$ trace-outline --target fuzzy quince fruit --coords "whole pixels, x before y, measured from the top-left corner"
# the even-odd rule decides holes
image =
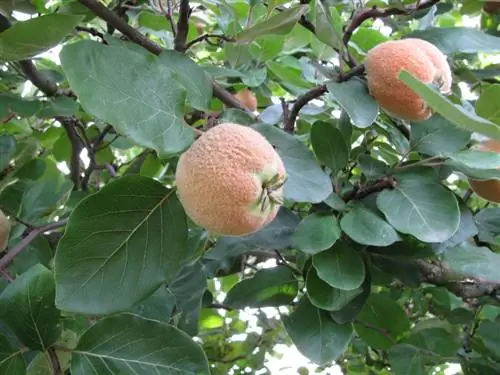
[[[283,161],[270,143],[261,134],[250,127],[228,122],[212,127],[196,140],[181,156],[177,165],[176,176],[178,195],[188,216],[197,224],[217,234],[229,236],[243,236],[259,230],[274,219],[283,201],[283,186],[287,176]]]
[[[500,203],[500,180],[495,179],[485,180],[479,180],[469,179],[470,186],[475,193],[482,198],[492,202]],[[481,151],[489,151],[493,152],[500,153],[500,141],[492,139],[478,143],[474,148]]]
[[[252,91],[247,88],[244,89],[236,93],[234,96],[237,99],[253,112],[257,110],[258,103],[255,95]]]
[[[407,121],[421,121],[430,118],[432,114],[431,108],[411,89],[398,77],[401,71],[405,70],[426,84],[432,83],[437,84],[443,94],[451,93],[452,76],[450,68],[445,55],[434,45],[424,40],[415,38],[408,38],[403,40],[387,41],[377,45],[368,52],[364,62],[369,92],[384,110],[391,115]]]

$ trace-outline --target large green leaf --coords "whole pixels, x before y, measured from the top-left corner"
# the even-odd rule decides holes
[[[311,304],[307,298],[303,297],[299,303],[295,311],[283,318],[283,323],[288,334],[299,351],[313,362],[319,365],[322,365],[335,360],[344,353],[353,337],[352,323],[338,324],[331,319],[326,311],[317,308]]]
[[[494,321],[490,321],[486,320],[481,322],[477,328],[475,337],[481,342],[489,353],[491,353],[497,360],[500,359],[500,344],[498,340],[498,336],[500,333],[500,321],[498,318]]]
[[[500,179],[500,154],[495,152],[475,150],[470,149],[448,155],[448,159],[446,160],[445,165],[448,166],[454,170],[461,172],[467,176],[473,178],[480,180],[489,179]]]
[[[254,277],[242,280],[233,287],[228,293],[223,303],[236,309],[241,309],[245,307],[252,307],[256,308],[261,307],[286,305],[293,301],[298,292],[298,282],[295,278],[291,269],[286,266],[279,266],[268,269],[264,269],[257,271]]]
[[[459,227],[460,213],[457,200],[454,194],[441,185],[433,176],[424,172],[411,172],[396,174],[397,183],[395,189],[382,191],[377,198],[377,206],[385,215],[389,223],[400,232],[412,235],[424,242],[443,242],[449,239]]]
[[[430,42],[437,46],[444,54],[449,55],[457,53],[476,53],[480,52],[487,53],[494,53],[500,51],[500,38],[488,34],[470,27],[436,27],[423,30],[418,30],[406,35],[409,37],[421,38]]]
[[[476,103],[475,109],[477,114],[482,117],[487,119],[497,124],[500,124],[500,106],[497,99],[500,94],[500,84],[493,85],[485,85],[482,89],[481,95],[480,96]]]
[[[320,214],[314,213],[307,216],[301,221],[292,237],[293,246],[305,253],[312,254],[320,252],[329,248],[340,238],[341,232],[338,222],[334,215],[328,214]]]
[[[349,145],[345,142],[339,129],[330,123],[322,121],[317,121],[312,126],[310,135],[312,146],[317,157],[322,163],[332,170],[335,175],[345,167],[349,159]]]
[[[342,19],[335,7],[329,7],[329,2],[322,0],[316,0],[316,30],[315,34],[319,40],[337,50],[344,48],[342,38],[343,34],[342,29]]]
[[[311,266],[307,274],[306,282],[307,294],[312,304],[321,309],[331,311],[337,311],[343,308],[355,298],[362,293],[363,289],[362,287],[351,290],[344,290],[332,287],[318,276],[315,268]]]
[[[43,15],[25,21],[13,23],[12,27],[0,33],[0,62],[12,61],[28,59],[53,47],[60,43],[66,35],[70,33],[74,28],[84,17],[80,15],[66,15],[54,13]]]
[[[303,4],[289,8],[270,17],[263,21],[256,24],[249,28],[242,31],[236,36],[236,40],[241,43],[246,43],[265,35],[282,35],[290,33],[302,15],[306,13],[308,9],[308,4],[302,5]]]
[[[379,107],[377,103],[369,93],[364,83],[356,77],[345,82],[327,81],[328,94],[333,100],[337,101],[342,108],[346,111],[353,125],[359,128],[366,128],[373,124],[378,114]]]
[[[8,166],[10,161],[13,157],[15,153],[16,149],[16,143],[15,138],[9,135],[0,135],[0,173]]]
[[[444,155],[456,152],[464,148],[471,138],[471,132],[464,129],[458,128],[452,123],[438,114],[434,114],[429,120],[413,123],[411,129],[411,136],[410,140],[412,148],[424,154],[431,155]]]
[[[97,193],[86,198],[76,207],[72,213],[64,235],[58,245],[55,260],[56,288],[56,303],[60,309],[75,312],[91,314],[108,314],[129,309],[135,304],[149,295],[162,283],[172,278],[179,270],[184,260],[190,256],[187,246],[187,226],[185,213],[174,191],[166,188],[156,181],[148,178],[135,175],[128,175],[110,183]]]
[[[209,110],[210,101],[213,93],[212,84],[208,76],[202,68],[198,66],[195,62],[184,54],[173,50],[166,50],[160,54],[159,59],[170,72],[173,78],[182,86],[186,89],[188,100],[193,107],[200,110]]]
[[[483,209],[476,214],[474,218],[479,230],[479,237],[481,241],[492,243],[496,243],[496,238],[500,238],[500,207],[488,207]]]
[[[430,87],[414,77],[404,69],[400,74],[399,78],[421,97],[425,100],[432,109],[443,116],[457,127],[482,134],[489,137],[500,140],[500,126],[488,120],[466,111],[464,108],[455,104],[436,90]]]
[[[393,243],[401,240],[401,238],[394,228],[378,215],[364,207],[358,206],[353,209],[343,216],[340,222],[341,229],[353,240],[361,244],[375,246],[379,247],[388,246]]]
[[[477,247],[467,243],[464,243],[459,246],[450,249],[443,255],[443,262],[457,275],[461,277],[470,277],[475,278],[493,283],[500,283],[500,275],[498,271],[500,264],[500,254],[495,253],[486,247]]]
[[[26,375],[26,363],[21,350],[17,350],[13,349],[7,339],[0,333],[0,373],[4,374],[13,375]]]
[[[350,248],[346,242],[337,241],[333,247],[325,251],[318,253],[313,256],[313,264],[317,271],[318,276],[332,287],[344,290],[353,290],[360,287],[365,279],[365,266],[360,254],[357,250]]]
[[[264,135],[268,141],[277,147],[277,151],[283,159],[288,175],[288,179],[284,186],[284,194],[285,198],[299,202],[319,203],[328,197],[333,192],[333,188],[329,176],[320,168],[314,155],[306,146],[306,145],[295,137],[274,126],[263,124],[258,124],[255,129]]]
[[[408,344],[398,344],[389,349],[388,353],[389,357],[389,361],[394,371],[395,375],[427,375],[424,365],[424,360],[422,352],[417,348]]]
[[[105,318],[96,323],[83,334],[73,352],[71,367],[71,375],[114,375],[119,373],[125,375],[195,375],[210,375],[207,358],[201,347],[183,332],[171,325],[143,318],[130,314],[120,314]]]
[[[372,294],[367,300],[362,310],[356,319],[356,322],[354,326],[357,333],[368,345],[378,349],[387,349],[396,343],[399,337],[410,328],[410,322],[403,309],[400,305],[386,296],[378,294]]]
[[[173,77],[171,69],[159,58],[120,47],[109,47],[96,42],[85,40],[67,45],[62,49],[60,56],[61,62],[71,87],[77,94],[82,105],[89,113],[113,125],[115,129],[141,146],[155,149],[161,156],[182,152],[194,141],[194,131],[184,122],[183,113],[186,97],[186,90],[179,84],[180,80]],[[187,79],[181,79],[185,85]]]
[[[19,276],[10,284],[5,288],[0,296],[0,318],[5,321],[20,340],[31,349],[43,351],[50,346],[58,339],[61,332],[60,319],[60,313],[56,308],[54,304],[55,288],[53,275],[51,271],[42,265],[38,264]]]

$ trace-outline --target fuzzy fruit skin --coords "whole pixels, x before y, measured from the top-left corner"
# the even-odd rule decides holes
[[[473,191],[479,196],[486,200],[493,202],[500,203],[500,180],[493,179],[489,180],[479,180],[469,179],[469,183]],[[500,141],[491,139],[482,142],[477,145],[476,149],[482,151],[490,151],[500,153]]]
[[[10,222],[6,216],[4,214],[2,210],[0,210],[0,250],[4,250],[7,246],[7,244],[11,228],[11,226]]]
[[[383,42],[373,48],[368,52],[364,62],[369,92],[384,110],[391,115],[407,121],[422,121],[432,117],[432,110],[419,96],[402,81],[398,77],[401,71],[405,70],[426,84],[437,83],[443,94],[449,94],[451,90],[452,77],[451,70],[444,54],[434,45],[424,40],[415,38]]]
[[[187,215],[198,225],[217,234],[228,236],[243,236],[259,230],[274,219],[280,207],[280,204],[267,205],[263,213],[258,200],[263,190],[262,184],[277,174],[284,179],[286,171],[282,160],[270,143],[258,132],[249,127],[233,123],[224,123],[211,128],[195,141],[179,159],[176,172],[176,179],[178,195]],[[283,186],[272,192],[274,196],[282,199]]]
[[[500,2],[494,1],[487,1],[489,2],[485,2],[483,6],[483,10],[487,13],[493,14],[497,14],[500,13]]]
[[[234,97],[242,103],[249,109],[253,112],[257,110],[258,103],[255,95],[252,91],[247,88],[245,88],[234,95]]]

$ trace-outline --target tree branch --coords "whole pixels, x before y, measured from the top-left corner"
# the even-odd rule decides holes
[[[187,37],[189,29],[189,21],[190,11],[189,0],[181,0],[179,11],[179,17],[177,25],[177,33],[174,40],[174,47],[176,51],[183,52],[186,50],[186,45]]]
[[[390,177],[386,177],[381,179],[370,185],[362,187],[357,186],[350,192],[343,197],[343,200],[346,202],[353,200],[360,200],[370,195],[381,191],[387,189],[391,189],[395,187],[397,182],[394,178]]]
[[[343,39],[343,43],[347,46],[350,39],[355,30],[365,21],[371,18],[371,19],[384,18],[393,15],[409,15],[416,11],[421,10],[432,7],[432,6],[441,0],[430,0],[426,1],[417,2],[417,4],[411,5],[404,9],[396,8],[379,9],[375,7],[375,6],[369,9],[364,9],[359,11],[355,17],[354,17],[344,33]]]
[[[49,347],[47,350],[48,357],[49,357],[52,369],[52,374],[55,375],[61,375],[63,374],[60,362],[55,349],[53,347]]]
[[[284,129],[286,132],[293,133],[295,126],[295,122],[300,110],[312,100],[318,98],[327,92],[327,87],[324,83],[314,88],[302,95],[298,97],[291,110],[289,114],[288,118],[284,118]]]
[[[205,41],[209,42],[210,37],[211,38],[215,38],[229,42],[233,42],[235,39],[224,35],[214,34],[204,34],[196,38],[187,43],[185,47],[185,50],[187,50],[193,46],[194,45],[200,42]]]
[[[80,3],[85,6],[98,16],[104,20],[110,25],[126,36],[135,43],[143,47],[155,55],[160,55],[163,50],[162,47],[147,38],[132,27],[124,20],[119,17],[105,6],[93,0],[79,0]],[[245,106],[230,93],[215,82],[212,82],[214,96],[221,100],[226,105],[233,108],[237,108],[252,114],[252,111]]]
[[[20,252],[26,248],[39,234],[47,232],[52,231],[63,226],[67,223],[68,219],[64,219],[57,222],[51,223],[44,226],[33,229],[29,232],[27,236],[22,239],[19,243],[7,252],[7,254],[0,259],[0,270],[4,270]]]

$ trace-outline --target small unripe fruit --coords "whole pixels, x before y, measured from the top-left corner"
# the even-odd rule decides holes
[[[6,216],[4,214],[2,210],[0,210],[0,250],[4,250],[7,246],[8,240],[10,234],[11,226],[10,222]]]
[[[233,95],[237,99],[253,112],[257,110],[258,103],[255,95],[252,91],[247,88],[246,88]]]
[[[383,42],[373,48],[368,52],[364,62],[369,92],[384,110],[391,115],[407,121],[422,121],[432,117],[432,110],[423,99],[403,82],[398,78],[402,70],[406,70],[416,78],[426,84],[436,83],[443,94],[449,94],[451,90],[452,77],[450,68],[445,55],[434,45],[422,39],[410,38],[401,40]]]
[[[495,179],[485,180],[479,180],[469,179],[469,183],[473,191],[479,196],[486,200],[493,202],[500,203],[500,180]],[[477,145],[474,148],[481,151],[489,151],[493,152],[500,153],[500,141],[491,139],[482,142]]]
[[[274,219],[283,201],[283,185],[286,179],[286,171],[282,160],[276,151],[263,135],[249,127],[233,123],[223,123],[207,130],[180,156],[176,172],[176,179],[178,195],[187,215],[198,225],[217,234],[229,236],[242,236],[258,231]]]

